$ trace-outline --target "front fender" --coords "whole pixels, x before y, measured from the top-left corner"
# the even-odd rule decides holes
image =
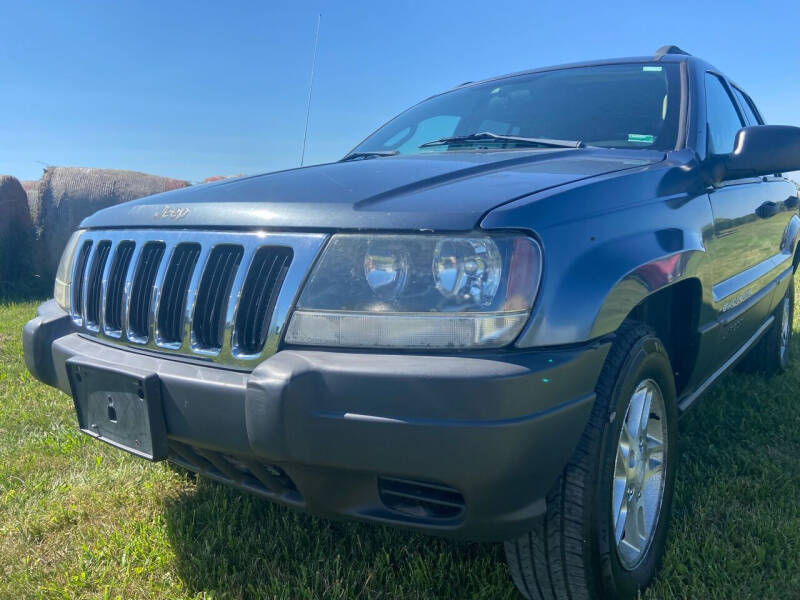
[[[614,332],[637,304],[654,292],[689,277],[697,277],[701,282],[705,304],[712,277],[703,241],[713,234],[713,221],[707,196],[703,195],[656,200],[585,218],[556,224],[536,230],[544,248],[544,269],[541,286],[532,318],[516,343],[520,347],[547,346],[585,342]]]
[[[643,264],[637,265],[611,286],[595,316],[589,336],[593,338],[605,335],[616,330],[635,307],[648,296],[674,283],[696,275],[697,271],[696,265],[702,261],[704,257],[702,248],[685,249],[673,254],[660,257]],[[644,243],[646,240],[641,239],[637,242]]]

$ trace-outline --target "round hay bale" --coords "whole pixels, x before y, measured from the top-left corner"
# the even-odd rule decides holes
[[[49,285],[48,279],[42,279],[41,276],[44,271],[44,258],[46,254],[43,245],[42,234],[40,185],[42,180],[24,180],[20,182],[27,195],[27,202],[32,224],[32,241],[31,264],[32,271],[39,280],[41,289],[46,289]]]
[[[40,229],[41,204],[40,201],[39,190],[40,180],[24,180],[20,182],[27,195],[29,209],[35,233]]]
[[[50,279],[54,276],[61,253],[70,235],[84,218],[99,210],[142,197],[187,186],[189,182],[131,171],[90,168],[62,167],[49,167],[45,171],[39,186],[41,235],[43,252],[41,269],[42,275]]]
[[[0,296],[4,296],[26,283],[20,280],[30,276],[32,233],[33,229],[26,194],[20,182],[12,176],[0,175]]]
[[[211,176],[204,179],[201,183],[211,183],[225,180],[234,178],[241,177],[241,175],[217,175],[215,176]]]
[[[202,183],[210,183],[224,180],[227,178],[224,176],[216,175],[218,176],[213,176],[205,178]]]

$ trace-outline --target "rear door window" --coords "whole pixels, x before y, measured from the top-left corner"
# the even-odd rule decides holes
[[[737,99],[749,125],[756,125],[763,124],[757,112],[751,99],[743,92],[734,86],[733,91]]]

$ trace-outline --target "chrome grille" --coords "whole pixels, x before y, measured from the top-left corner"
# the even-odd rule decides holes
[[[195,357],[235,366],[250,367],[275,352],[299,288],[327,235],[253,232],[208,232],[185,230],[109,230],[84,232],[77,246],[78,252],[73,269],[72,320],[79,331],[141,349]]]

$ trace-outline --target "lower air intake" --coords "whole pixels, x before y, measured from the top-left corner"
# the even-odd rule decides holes
[[[259,462],[253,459],[226,454],[207,449],[191,446],[173,440],[169,441],[170,461],[215,479],[246,489],[251,492],[270,497],[278,497],[285,501],[297,504],[303,503],[303,499],[295,484],[285,471],[280,466]]]
[[[458,517],[463,513],[465,505],[463,496],[459,491],[451,487],[433,483],[382,476],[378,478],[378,486],[381,499],[386,507],[397,512],[419,518],[442,519],[450,519]]]

